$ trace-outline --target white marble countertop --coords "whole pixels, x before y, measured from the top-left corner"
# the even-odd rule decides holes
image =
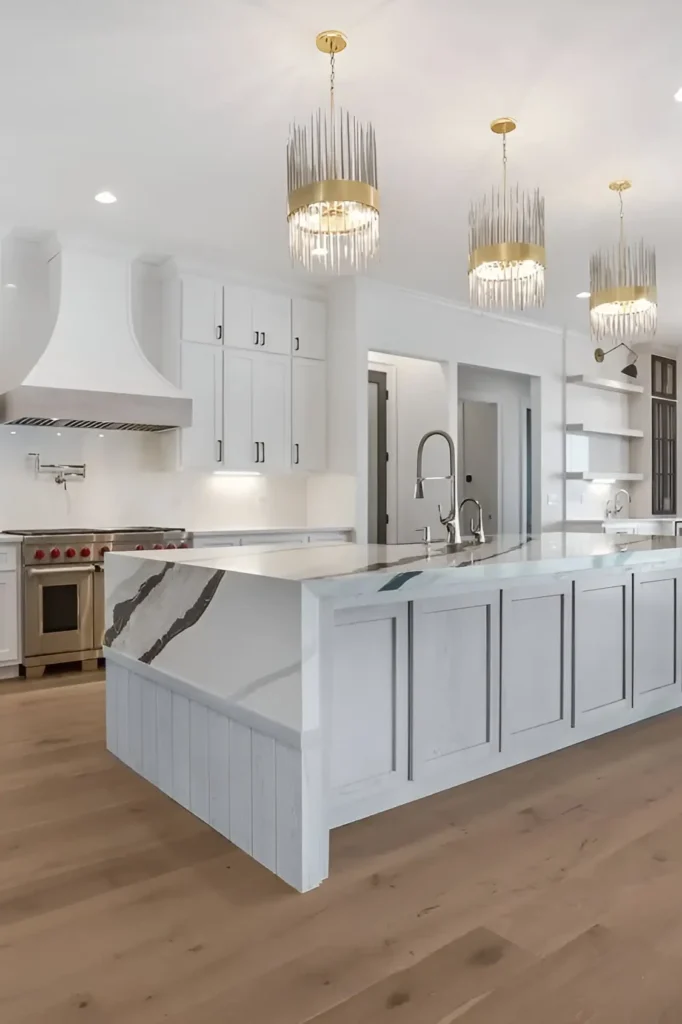
[[[20,544],[24,538],[20,536],[12,534],[5,534],[0,532],[0,544],[6,544],[11,543],[16,544]]]
[[[353,597],[374,593],[450,590],[455,583],[488,582],[516,578],[607,568],[624,568],[682,561],[682,537],[638,536],[562,532],[541,534],[528,538],[514,535],[493,537],[485,544],[454,553],[441,543],[384,546],[343,543],[290,547],[284,542],[268,547],[214,548],[120,554],[106,557],[137,558],[233,573],[253,574],[275,579],[299,581],[321,596]]]

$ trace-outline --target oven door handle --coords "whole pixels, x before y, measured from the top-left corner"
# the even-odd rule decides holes
[[[28,576],[48,575],[58,573],[72,573],[91,574],[95,572],[95,566],[90,565],[84,566],[58,566],[42,568],[28,568]]]

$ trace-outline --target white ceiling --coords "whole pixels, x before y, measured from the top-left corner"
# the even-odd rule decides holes
[[[490,119],[507,113],[519,119],[519,130],[509,140],[510,178],[528,187],[540,186],[546,198],[548,262],[546,321],[585,328],[588,304],[574,295],[587,287],[590,248],[617,237],[617,201],[605,186],[612,177],[632,177],[635,187],[627,196],[626,225],[658,247],[660,335],[667,339],[682,337],[682,181],[682,106],[671,98],[682,82],[682,4],[677,0],[486,0],[485,4],[452,0],[0,0],[0,222],[7,226],[96,234],[138,246],[139,250],[222,260],[244,272],[277,278],[290,274],[285,214],[285,146],[291,118],[304,118],[327,97],[327,60],[313,45],[318,30],[337,26],[349,35],[349,47],[338,59],[338,101],[376,126],[382,199],[382,254],[372,273],[393,283],[466,301],[466,232],[468,199],[498,180],[500,142],[487,130]],[[108,188],[120,198],[115,206],[99,206],[92,195]]]

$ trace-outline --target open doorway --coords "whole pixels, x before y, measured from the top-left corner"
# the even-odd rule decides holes
[[[487,535],[498,534],[499,502],[498,414],[498,403],[470,400],[459,402],[459,489],[460,501],[471,497],[481,503],[484,528]],[[471,506],[463,511],[462,532],[469,534],[468,524],[470,518],[476,519],[475,508]]]
[[[483,505],[486,534],[526,535],[532,531],[533,497],[536,480],[533,473],[534,451],[534,424],[531,418],[531,376],[469,365],[458,365],[459,435],[459,481],[462,495],[476,497]]]

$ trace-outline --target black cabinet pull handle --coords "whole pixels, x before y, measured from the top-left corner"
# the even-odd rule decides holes
[[[261,332],[261,341],[260,343],[264,348],[265,344],[265,332]]]
[[[255,335],[254,339],[254,343],[255,345],[259,345],[259,332],[255,330],[254,335]]]
[[[216,336],[217,340],[222,340],[223,334],[223,329],[222,325],[218,325],[216,328]]]
[[[257,441],[253,443],[255,443],[255,462],[258,463],[260,462],[259,453],[259,442]]]
[[[261,441],[261,456],[262,454],[261,463],[265,463],[266,459],[265,458],[265,443]]]
[[[216,461],[220,463],[223,458],[223,443],[221,439],[217,439],[217,454]]]
[[[299,464],[299,444],[295,442],[294,446],[295,454],[294,464],[297,465]]]
[[[300,339],[299,337],[295,337],[294,342],[295,340],[295,351],[299,351],[300,347]]]

